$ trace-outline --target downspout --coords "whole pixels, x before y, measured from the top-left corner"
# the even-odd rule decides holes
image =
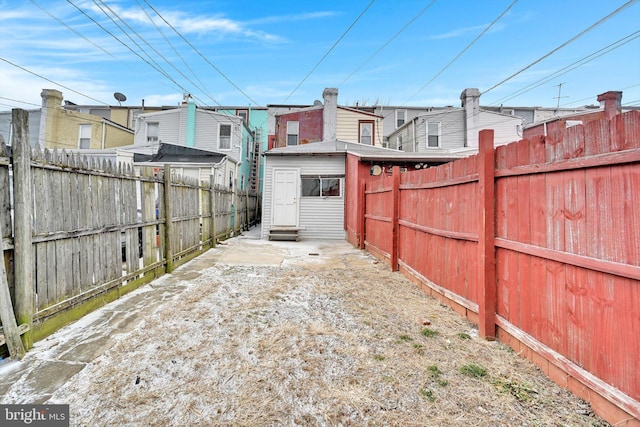
[[[187,105],[187,118],[186,141],[186,146],[191,147],[195,147],[195,137],[196,115],[196,107],[194,102],[189,98]]]
[[[102,123],[102,139],[101,148],[104,149],[105,149],[106,130],[106,124],[103,118]]]
[[[416,117],[412,120],[413,124],[412,126],[413,132],[414,151],[414,152],[418,152],[418,145],[416,127],[416,122],[418,117]]]

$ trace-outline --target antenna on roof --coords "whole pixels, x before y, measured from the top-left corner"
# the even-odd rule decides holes
[[[125,95],[119,92],[115,92],[113,95],[115,99],[119,102],[119,106],[121,106],[121,102],[123,102],[127,99]]]

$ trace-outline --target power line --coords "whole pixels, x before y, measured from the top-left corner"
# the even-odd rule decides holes
[[[297,90],[316,69],[331,52],[354,26],[373,4],[376,0],[371,0],[371,1],[360,14],[343,33],[338,39],[324,55],[317,63],[307,74],[302,80],[292,91],[284,100],[285,103]]]
[[[552,80],[592,61],[628,43],[640,37],[640,30],[638,30],[590,54],[538,80],[513,93],[506,96],[491,104],[492,105],[496,105],[511,100]]]
[[[160,73],[166,78],[172,82],[180,89],[185,93],[189,93],[190,91],[186,89],[176,81],[167,73],[160,67],[153,64],[143,57],[137,52],[98,22],[96,20],[81,9],[70,0],[65,0],[84,15],[93,22],[101,29],[112,37],[135,55],[142,60],[148,65]]]
[[[56,82],[43,76],[25,68],[8,60],[4,58],[0,58],[0,60],[5,62],[13,66],[40,78],[56,85],[72,92],[87,98],[97,102],[101,104],[109,106],[110,105],[106,103],[77,91],[66,86]]]
[[[39,107],[41,107],[41,105],[39,104],[32,103],[18,100],[4,97],[0,96],[0,100],[1,99],[9,101],[16,102],[24,104],[31,105]]]
[[[113,58],[116,59],[118,58],[102,47],[92,41],[79,32],[74,29],[56,17],[37,3],[35,0],[30,0],[33,4],[44,12],[57,22],[65,27],[86,41]]]
[[[566,41],[557,47],[520,70],[481,93],[487,93],[498,87],[535,65],[584,35],[611,18],[630,6],[639,0],[629,0],[629,1],[612,12],[589,27],[570,39]]]
[[[250,101],[256,105],[260,104],[252,98],[247,94],[238,86],[207,58],[190,42],[157,11],[147,0],[143,0],[154,12],[159,17],[186,43],[209,65],[237,90],[243,95]]]
[[[432,0],[428,5],[419,12],[406,24],[396,33],[389,39],[377,50],[359,66],[341,82],[338,86],[341,86],[347,81],[368,63],[372,59],[404,31],[434,4],[436,0]]]
[[[208,94],[204,88],[200,87],[195,83],[161,53],[156,49],[143,37],[137,32],[110,7],[101,0],[99,1],[134,34],[152,50],[157,55],[189,82],[194,86],[199,89],[215,103],[218,102]],[[111,21],[131,40],[157,65],[160,66],[157,62],[152,59],[151,55],[147,52],[122,28],[105,12],[100,5],[97,5],[96,0],[93,0],[96,4]]]
[[[201,88],[206,89],[206,87],[202,81],[198,77],[194,71],[185,60],[184,58],[176,48],[170,40],[152,18],[142,5],[139,0],[136,1],[139,7],[144,13],[147,18],[151,22],[167,43],[171,47],[173,51],[180,59],[185,66],[191,73],[201,86]],[[210,97],[213,101],[217,103],[214,99]],[[204,90],[205,94],[208,91]]]
[[[560,107],[578,103],[584,101],[592,100],[597,97],[596,96],[596,95],[585,98],[584,98],[567,103],[560,105],[562,106]],[[640,86],[640,84],[637,84],[629,86],[619,89],[620,91],[624,91],[624,90]]]
[[[474,44],[486,33],[513,7],[519,0],[515,0],[492,22],[472,41],[461,51],[446,65],[433,77],[424,85],[409,98],[405,103],[412,99],[423,90],[446,70],[450,66],[456,61]]]

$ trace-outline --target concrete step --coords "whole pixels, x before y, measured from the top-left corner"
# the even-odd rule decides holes
[[[299,238],[298,233],[298,229],[288,229],[270,229],[269,234],[269,240],[276,241],[298,241]]]

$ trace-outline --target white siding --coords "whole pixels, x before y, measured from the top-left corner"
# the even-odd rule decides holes
[[[435,153],[441,151],[447,151],[453,149],[464,148],[464,111],[461,109],[452,109],[446,111],[424,115],[416,118],[403,127],[392,133],[389,137],[390,148],[397,148],[397,136],[402,135],[402,151],[426,153]],[[440,149],[427,147],[427,135],[426,130],[427,123],[440,123]]]
[[[480,129],[476,130],[476,133],[483,129],[494,129],[494,146],[504,145],[513,142],[521,140],[522,138],[518,131],[518,127],[523,124],[523,120],[517,116],[512,118],[504,115],[487,112],[481,112],[479,117],[480,121]]]
[[[204,111],[199,109],[196,115],[196,134],[195,147],[201,149],[213,151],[227,154],[230,158],[239,163],[241,162],[241,140],[242,136],[241,127],[241,120],[239,117],[221,114],[208,111]],[[218,127],[220,123],[231,124],[231,150],[222,150],[218,149]]]
[[[300,175],[345,175],[345,156],[266,156],[265,165],[265,176],[263,192],[262,227],[262,238],[267,239],[272,220],[273,174],[273,168],[285,168],[300,169]],[[345,239],[344,220],[344,182],[342,182],[342,197],[318,198],[299,198],[299,224],[301,228],[299,235],[301,239]]]

